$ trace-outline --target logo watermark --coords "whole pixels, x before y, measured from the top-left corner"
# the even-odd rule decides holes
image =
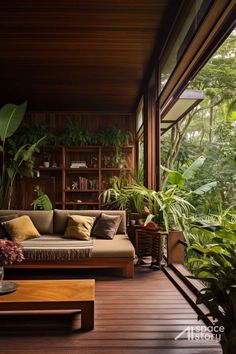
[[[195,341],[208,340],[213,340],[219,342],[221,341],[222,335],[224,332],[224,327],[222,326],[188,326],[174,338],[176,340],[181,339],[186,333],[187,335],[187,340]]]

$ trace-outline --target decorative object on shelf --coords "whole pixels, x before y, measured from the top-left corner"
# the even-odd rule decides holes
[[[57,168],[58,166],[56,162],[54,161],[53,160],[51,168],[52,167],[53,168]]]
[[[45,168],[49,168],[50,166],[50,162],[48,161],[44,161],[44,163],[43,163]]]
[[[37,198],[33,201],[31,205],[34,207],[34,210],[38,209],[41,210],[51,210],[53,209],[52,204],[48,195],[43,192],[42,188],[38,185],[37,185],[34,190],[36,192],[37,196]]]
[[[82,200],[78,199],[74,200],[75,203],[82,203]]]
[[[45,154],[45,156],[43,164],[45,168],[49,168],[50,166],[50,161],[51,155],[49,154]]]
[[[0,239],[0,294],[11,292],[17,289],[18,285],[16,283],[12,282],[7,282],[3,281],[4,275],[4,266],[8,264],[11,264],[15,262],[20,262],[24,260],[23,249],[21,245],[21,244],[16,241],[13,241],[5,239]]]
[[[79,188],[79,182],[77,181],[73,181],[72,184],[72,190],[78,190]]]
[[[94,156],[91,158],[90,166],[93,168],[97,168],[98,166],[98,157]]]

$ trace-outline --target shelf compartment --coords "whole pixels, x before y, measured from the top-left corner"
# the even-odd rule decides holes
[[[65,192],[68,193],[90,193],[97,192],[95,193],[99,192],[99,189],[95,189],[79,190],[80,189],[76,190],[67,190],[66,188]]]
[[[88,201],[80,202],[66,201],[65,204],[68,205],[98,205],[100,204],[96,201]]]
[[[66,173],[73,173],[71,174],[75,173],[77,174],[80,173],[89,173],[87,172],[94,173],[99,172],[99,169],[97,168],[67,168],[65,169]]]

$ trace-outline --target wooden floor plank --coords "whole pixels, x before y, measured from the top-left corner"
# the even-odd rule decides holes
[[[173,285],[161,271],[156,272],[144,267],[135,268],[135,279],[126,279],[105,271],[65,271],[49,272],[45,271],[27,272],[27,279],[53,278],[96,278],[95,329],[91,332],[80,331],[80,313],[74,314],[63,311],[59,314],[32,311],[29,315],[18,313],[9,313],[3,316],[4,322],[0,320],[0,354],[7,354],[79,354],[218,354],[222,352],[218,343],[214,341],[188,341],[186,332],[179,341],[174,339],[179,333],[185,330],[187,326],[196,326],[203,325],[192,308]],[[12,279],[17,278],[25,278],[24,270],[17,273],[9,272],[8,277]]]
[[[56,348],[55,350],[51,349],[44,349],[43,354],[100,354],[221,354],[221,351],[219,349],[211,348],[210,351],[208,349],[192,348],[194,349],[188,348],[183,348],[179,349],[177,348],[172,348],[164,349],[166,348],[156,349],[150,349],[146,348],[145,351],[141,348],[142,349],[136,348],[132,349],[132,348],[126,349],[128,348],[120,349],[122,348],[117,349],[113,348],[104,348],[100,349],[96,348],[92,349],[85,348],[81,351],[80,349],[79,353],[77,349],[70,349],[66,351],[60,348]],[[24,353],[31,354],[42,354],[41,349],[36,349],[32,352],[31,348],[27,348],[23,350],[15,349],[9,350],[5,350],[1,351],[1,354],[26,354]]]

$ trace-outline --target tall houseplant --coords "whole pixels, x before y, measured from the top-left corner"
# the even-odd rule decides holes
[[[27,103],[26,101],[20,105],[16,105],[11,103],[3,106],[0,111],[0,138],[1,142],[0,149],[0,158],[1,162],[0,171],[0,208],[6,208],[10,209],[14,182],[17,174],[24,175],[31,175],[33,167],[33,154],[38,151],[38,147],[45,137],[43,137],[33,144],[32,145],[26,144],[20,147],[17,147],[14,142],[10,139],[19,127],[23,119],[27,107]]]

